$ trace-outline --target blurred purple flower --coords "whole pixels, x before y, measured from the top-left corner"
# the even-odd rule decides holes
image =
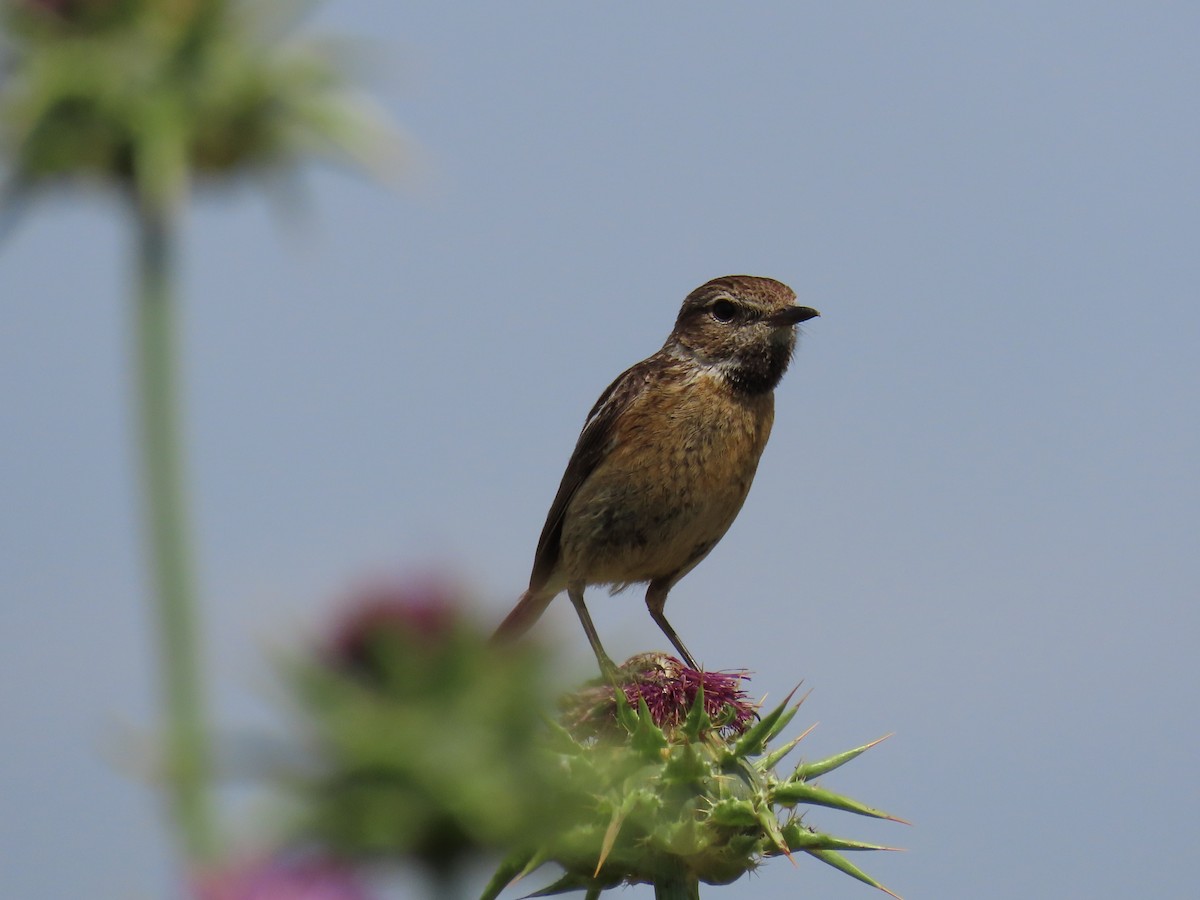
[[[329,860],[309,858],[294,860],[268,858],[251,861],[225,869],[214,869],[203,872],[193,880],[192,893],[194,900],[370,900],[370,895],[349,870]]]
[[[427,648],[442,645],[462,625],[463,592],[444,579],[425,577],[411,580],[391,579],[368,584],[353,591],[342,605],[344,610],[339,620],[334,623],[324,649],[324,657],[334,666],[351,670],[373,669],[375,649],[380,641],[391,641]]]

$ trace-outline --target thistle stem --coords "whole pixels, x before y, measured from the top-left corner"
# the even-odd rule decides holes
[[[654,883],[655,900],[699,900],[699,882],[696,876],[687,874],[667,878],[661,878]]]
[[[170,808],[185,854],[192,863],[210,859],[216,850],[207,786],[210,756],[201,689],[199,639],[196,624],[195,582],[186,525],[187,517],[179,427],[177,334],[171,284],[173,262],[171,213],[144,198],[135,207],[137,230],[136,366],[144,517],[153,590],[154,615],[159,658],[162,712],[166,735],[166,777]]]

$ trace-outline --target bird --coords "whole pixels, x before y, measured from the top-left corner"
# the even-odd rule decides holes
[[[745,501],[774,421],[774,392],[795,353],[797,325],[819,315],[816,309],[796,304],[796,293],[782,282],[766,277],[735,275],[716,278],[691,291],[683,301],[673,328],[660,350],[620,374],[601,395],[587,417],[545,521],[535,553],[529,586],[495,632],[494,642],[507,642],[529,631],[555,597],[566,589],[603,674],[613,680],[617,668],[604,650],[583,598],[586,586],[606,585],[615,594],[634,584],[647,583],[645,602],[651,617],[691,669],[700,668],[663,613],[670,590],[710,553],[732,524]]]

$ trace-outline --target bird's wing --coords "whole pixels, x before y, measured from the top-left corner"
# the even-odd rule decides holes
[[[621,416],[640,396],[655,371],[663,366],[665,360],[655,355],[633,366],[616,378],[601,395],[588,416],[550,508],[538,544],[531,577],[531,589],[538,589],[549,580],[560,559],[562,530],[567,507],[580,487],[608,454],[618,437],[617,423]]]

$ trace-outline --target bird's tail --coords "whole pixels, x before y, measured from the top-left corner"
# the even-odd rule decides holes
[[[499,626],[491,638],[493,643],[504,643],[518,638],[529,630],[540,617],[553,599],[555,594],[538,593],[530,589],[523,593],[515,606]]]

